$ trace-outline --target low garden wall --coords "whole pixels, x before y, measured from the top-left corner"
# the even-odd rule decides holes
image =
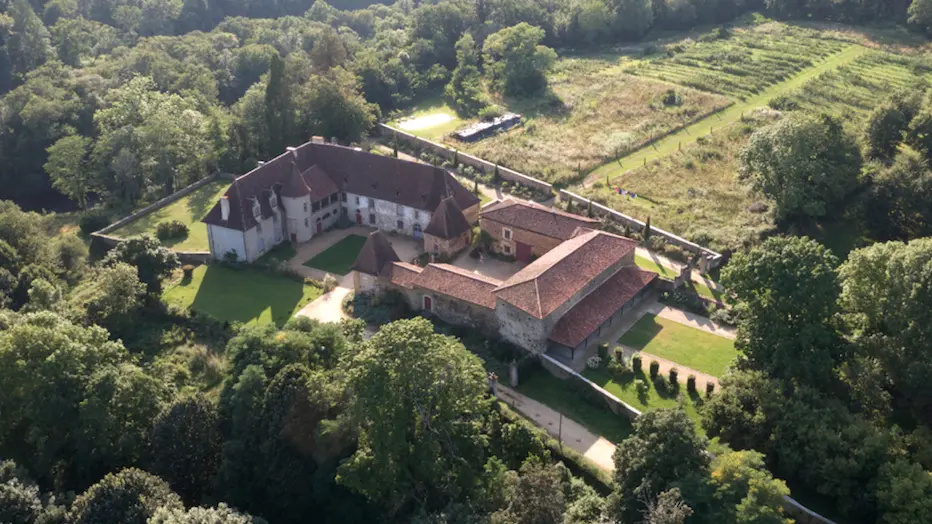
[[[636,232],[642,232],[646,226],[644,222],[603,205],[561,188],[559,195],[562,201],[572,201],[586,208],[591,204],[593,211],[629,227]],[[722,263],[723,255],[669,232],[651,225],[651,234],[659,236],[665,239],[667,243],[687,251],[707,257],[710,267],[716,267]]]
[[[576,387],[587,388],[588,392],[582,394],[598,395],[615,415],[628,417],[632,421],[641,415],[641,411],[629,405],[612,394],[560,362],[545,354],[540,354],[541,366],[558,378],[569,381]],[[833,521],[807,508],[791,497],[787,496],[784,499],[784,510],[800,524],[838,524]]]
[[[496,164],[432,141],[422,138],[380,122],[378,126],[381,135],[402,140],[414,146],[419,147],[448,160],[453,160],[454,154],[459,163],[473,167],[487,173],[494,172]],[[529,187],[550,194],[553,190],[553,186],[548,183],[502,166],[498,164],[499,174],[502,179]]]

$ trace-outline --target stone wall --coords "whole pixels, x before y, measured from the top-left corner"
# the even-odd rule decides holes
[[[685,239],[679,236],[651,225],[651,234],[663,237],[667,243],[693,253],[699,254],[709,258],[709,267],[716,267],[722,263],[723,255]],[[608,217],[621,224],[629,226],[635,232],[642,232],[646,223],[591,200],[592,210],[598,215]],[[561,201],[572,201],[585,207],[589,206],[590,200],[562,188],[559,192]]]
[[[452,239],[445,239],[424,233],[424,248],[427,252],[452,256],[469,246],[471,238],[471,230],[463,233],[457,237]]]
[[[552,328],[547,326],[544,320],[538,319],[499,298],[496,299],[495,315],[499,328],[500,336],[507,341],[533,353],[544,353],[547,349],[547,338]]]
[[[447,160],[452,160],[455,154],[459,163],[473,167],[487,173],[494,173],[495,164],[474,156],[417,136],[381,123],[377,125],[382,136],[395,138],[430,152]],[[553,189],[552,185],[543,181],[499,165],[499,174],[502,179],[548,193],[552,193]]]

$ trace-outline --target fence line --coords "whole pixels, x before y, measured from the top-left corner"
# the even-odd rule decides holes
[[[615,415],[623,415],[633,420],[642,414],[642,412],[626,403],[603,388],[594,383],[564,364],[546,354],[540,354],[541,364],[547,371],[564,380],[572,380],[587,385],[604,400]],[[801,524],[838,524],[833,521],[807,508],[791,497],[786,495],[783,500],[785,510]]]
[[[642,232],[646,226],[644,222],[594,201],[561,188],[559,192],[561,200],[569,200],[586,207],[590,205],[594,211],[610,218],[628,227],[637,232]],[[679,236],[651,225],[651,234],[663,237],[668,243],[690,252],[702,255],[708,259],[709,267],[716,267],[723,262],[723,255]]]
[[[478,169],[486,173],[492,173],[498,167],[499,175],[502,179],[530,187],[536,190],[545,192],[549,194],[553,192],[553,188],[551,184],[500,165],[495,164],[475,156],[417,136],[380,122],[378,127],[381,134],[404,140],[406,142],[425,149],[447,160],[453,160],[454,155],[458,162]]]

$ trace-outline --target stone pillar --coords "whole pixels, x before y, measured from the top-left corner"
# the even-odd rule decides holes
[[[511,387],[514,388],[518,387],[519,379],[518,373],[518,369],[517,365],[514,360],[510,365],[509,370]]]
[[[701,275],[706,275],[711,268],[711,257],[704,254],[700,254],[699,259],[699,271]]]

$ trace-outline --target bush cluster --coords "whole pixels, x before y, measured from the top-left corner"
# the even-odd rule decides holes
[[[172,239],[185,238],[189,233],[189,229],[187,225],[178,220],[172,220],[170,221],[162,222],[157,225],[156,235],[159,240],[164,241]]]

